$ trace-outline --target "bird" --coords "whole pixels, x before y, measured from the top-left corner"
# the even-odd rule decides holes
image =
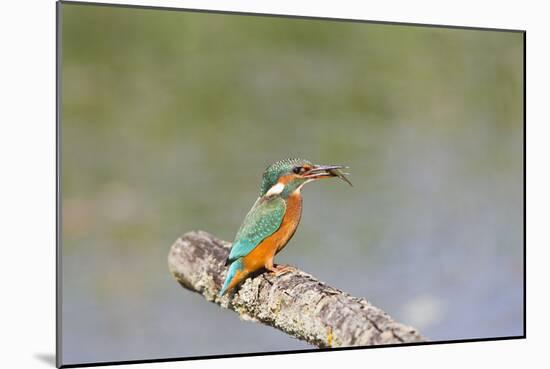
[[[307,160],[296,158],[277,161],[266,168],[262,177],[259,196],[246,216],[235,237],[225,264],[229,266],[225,281],[218,294],[220,297],[232,290],[250,275],[263,268],[275,275],[280,275],[288,271],[290,267],[285,265],[274,265],[274,256],[282,250],[293,236],[301,219],[302,209],[302,202],[301,189],[307,183],[321,179],[337,177],[352,185],[340,170],[348,167],[341,165],[316,165]]]

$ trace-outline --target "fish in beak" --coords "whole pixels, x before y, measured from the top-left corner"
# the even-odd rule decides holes
[[[340,178],[342,180],[347,183],[351,186],[353,186],[349,179],[344,175],[349,175],[349,173],[343,173],[340,169],[347,169],[350,167],[339,165],[316,165],[310,169],[310,170],[303,174],[304,177],[316,180],[317,179],[336,177]]]

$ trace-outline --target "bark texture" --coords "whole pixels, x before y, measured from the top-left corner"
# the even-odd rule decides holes
[[[185,288],[201,294],[208,300],[235,311],[242,319],[257,321],[281,330],[290,335],[318,347],[336,347],[378,345],[417,342],[426,341],[415,329],[397,322],[383,311],[362,298],[354,297],[338,289],[326,285],[303,271],[293,268],[287,273],[277,276],[264,272],[245,280],[243,284],[230,293],[221,298],[217,296],[227,272],[227,268],[224,263],[230,249],[231,244],[202,231],[192,231],[179,238],[172,246],[168,258],[169,269],[178,282]]]

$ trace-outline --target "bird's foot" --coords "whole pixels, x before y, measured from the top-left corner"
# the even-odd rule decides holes
[[[286,273],[291,271],[292,267],[288,265],[284,265],[280,264],[280,265],[271,266],[266,268],[275,276],[278,276]]]

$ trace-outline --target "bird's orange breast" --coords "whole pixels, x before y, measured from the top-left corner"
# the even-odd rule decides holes
[[[288,198],[286,205],[286,210],[281,224],[278,230],[270,236],[265,239],[247,255],[243,259],[245,269],[252,272],[265,266],[266,262],[274,257],[275,254],[282,250],[294,234],[301,218],[302,204],[302,199],[298,190]]]

